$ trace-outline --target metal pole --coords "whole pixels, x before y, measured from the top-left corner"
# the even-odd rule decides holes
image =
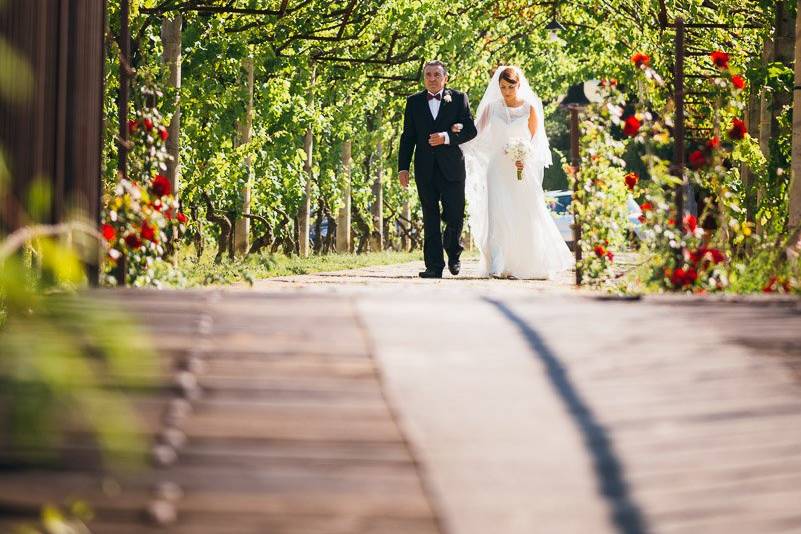
[[[129,0],[121,0],[120,7],[120,33],[119,37],[120,61],[118,107],[119,135],[121,142],[118,147],[118,171],[122,177],[127,177],[127,157],[128,153],[127,144],[129,140],[128,127],[129,76],[130,62],[130,39],[129,16]]]
[[[676,186],[675,194],[676,224],[678,228],[682,228],[684,211],[684,196],[685,182],[684,173],[685,151],[684,80],[685,36],[684,19],[678,18],[676,22],[675,49],[675,67],[674,78],[675,82],[674,93],[674,99],[676,110],[674,125],[674,150],[673,175],[680,179],[681,183]]]
[[[576,280],[576,285],[580,286],[582,282],[582,275],[580,267],[580,263],[582,259],[581,240],[581,225],[579,220],[577,207],[579,187],[578,173],[580,166],[579,139],[579,106],[574,104],[569,105],[570,117],[570,142],[571,164],[574,174],[573,196],[574,234],[574,249],[576,264],[575,270]]]

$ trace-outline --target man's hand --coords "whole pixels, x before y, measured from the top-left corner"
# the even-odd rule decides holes
[[[398,176],[399,180],[400,183],[403,188],[407,188],[409,183],[409,171],[403,170],[405,171],[400,171]]]
[[[445,134],[441,132],[439,133],[434,133],[430,135],[429,140],[429,144],[433,147],[443,145],[445,142]]]
[[[457,134],[461,132],[463,128],[463,124],[459,123],[455,123],[451,128],[451,130],[452,132]]]

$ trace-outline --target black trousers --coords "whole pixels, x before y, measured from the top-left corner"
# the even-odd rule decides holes
[[[432,176],[416,176],[415,180],[422,208],[424,227],[424,259],[427,270],[442,271],[445,266],[443,250],[447,251],[450,263],[458,260],[463,249],[460,242],[464,222],[465,200],[465,181],[459,181],[455,182],[446,180],[435,161]],[[443,235],[441,227],[441,221],[445,222],[445,230]],[[442,206],[442,212],[440,208],[440,202]]]

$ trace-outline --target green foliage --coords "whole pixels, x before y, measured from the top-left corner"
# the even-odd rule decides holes
[[[82,430],[94,434],[100,448],[110,460],[131,459],[131,454],[143,454],[145,447],[129,405],[114,389],[121,387],[143,386],[157,374],[153,350],[148,340],[129,318],[109,303],[95,302],[62,289],[83,284],[83,270],[80,260],[73,250],[52,239],[41,238],[33,241],[27,255],[13,255],[0,264],[0,307],[6,312],[0,328],[0,405],[4,406],[3,433],[9,436],[14,447],[37,460],[46,459],[70,433]]]

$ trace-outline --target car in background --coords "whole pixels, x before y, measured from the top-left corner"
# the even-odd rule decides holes
[[[573,213],[570,207],[573,197],[572,191],[567,190],[545,191],[546,203],[554,219],[562,237],[568,245],[572,248],[575,241],[573,227]],[[627,217],[630,227],[637,237],[641,239],[643,230],[639,219],[642,214],[640,207],[630,195],[627,200],[627,204],[628,212]]]

